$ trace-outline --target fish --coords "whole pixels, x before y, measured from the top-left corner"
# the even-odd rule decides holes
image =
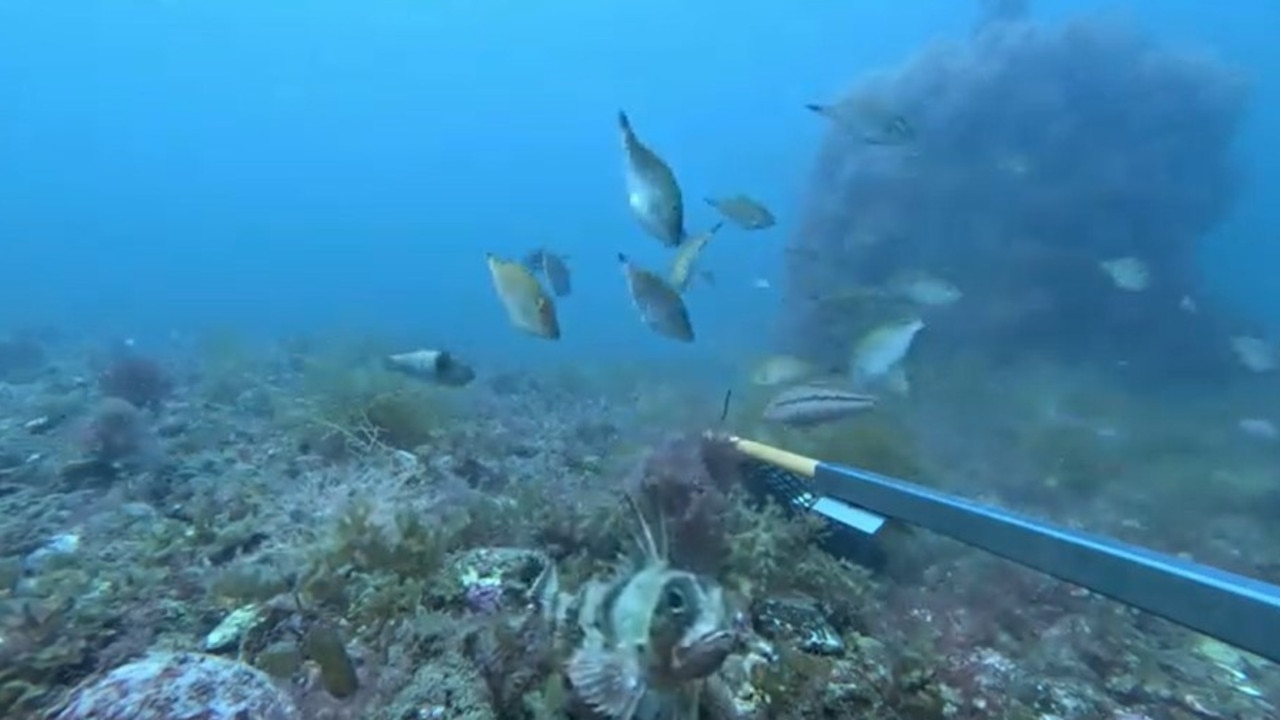
[[[1280,439],[1280,432],[1274,423],[1265,418],[1243,418],[1238,421],[1237,426],[1240,431],[1246,435],[1257,439],[1271,441]]]
[[[459,387],[470,384],[476,377],[474,369],[468,364],[460,360],[450,352],[441,350],[420,349],[414,351],[389,355],[384,358],[384,368],[420,380],[444,386]]]
[[[863,140],[866,144],[893,146],[909,144],[915,141],[916,135],[914,128],[904,116],[892,116],[881,125],[863,135]]]
[[[862,98],[837,105],[809,103],[804,106],[809,110],[826,118],[839,127],[858,133],[864,143],[872,145],[904,145],[914,142],[916,138],[915,129],[904,116],[892,113],[879,101],[868,98]]]
[[[705,198],[705,202],[715,209],[727,219],[743,230],[760,230],[769,228],[776,224],[776,218],[765,206],[758,201],[743,194],[739,194],[720,198]]]
[[[725,223],[721,222],[716,224],[707,231],[696,236],[688,238],[678,247],[669,275],[669,283],[679,293],[685,292],[693,275],[695,265],[702,251]]]
[[[650,271],[637,267],[624,253],[618,253],[618,259],[623,268],[631,298],[644,324],[659,335],[684,342],[691,342],[696,338],[687,309],[679,293],[661,277]]]
[[[909,320],[882,325],[865,334],[855,346],[850,366],[850,374],[854,387],[864,388],[884,382],[896,392],[905,393],[909,388],[901,365],[909,351],[917,334],[925,327],[925,323],[917,317]]]
[[[541,273],[546,279],[556,297],[565,297],[570,295],[572,290],[571,276],[565,256],[541,248],[531,252],[526,256],[524,264],[536,273]]]
[[[811,363],[799,357],[785,355],[773,355],[766,358],[756,366],[751,375],[751,382],[758,386],[774,386],[785,385],[808,379],[818,374],[817,368]]]
[[[889,284],[891,293],[917,305],[933,307],[949,306],[963,298],[963,293],[952,283],[924,272],[915,273],[905,273],[894,278]]]
[[[554,302],[530,270],[519,263],[501,258],[491,253],[486,256],[495,291],[502,303],[511,324],[520,330],[540,338],[558,340],[562,335]]]
[[[619,110],[618,119],[625,159],[625,182],[629,208],[644,230],[666,247],[676,247],[686,239],[683,195],[673,171],[667,163],[637,137],[626,113]]]
[[[1149,269],[1144,261],[1135,257],[1119,257],[1099,262],[1099,267],[1110,279],[1117,288],[1130,292],[1140,292],[1145,290],[1150,286],[1151,278]]]
[[[1237,358],[1244,367],[1255,373],[1263,373],[1275,371],[1280,364],[1280,360],[1277,356],[1277,348],[1270,343],[1259,338],[1246,336],[1235,336],[1230,339],[1230,345]]]
[[[762,412],[763,421],[798,427],[809,427],[836,421],[874,408],[876,403],[875,396],[834,385],[819,383],[812,383],[792,386],[781,391],[771,399]]]
[[[583,589],[576,618],[583,638],[566,663],[565,670],[576,698],[608,720],[632,720],[638,716],[696,720],[702,689],[735,650],[743,646],[743,635],[734,622],[737,614],[724,587],[712,577],[673,568],[657,540],[637,508],[641,529],[641,559],[609,580],[591,580]]]

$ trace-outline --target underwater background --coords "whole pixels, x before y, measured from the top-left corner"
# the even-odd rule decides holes
[[[62,0],[0,3],[0,717],[115,718],[837,718],[1107,720],[1277,717],[1280,672],[1268,661],[923,532],[887,532],[875,563],[833,557],[814,523],[756,496],[750,471],[712,431],[723,430],[1125,539],[1264,580],[1280,582],[1280,380],[1280,208],[1280,67],[1273,45],[1280,9],[1274,2],[834,2],[640,3]],[[586,619],[625,612],[599,604],[656,568],[700,589],[698,618],[738,643],[697,677],[676,674],[676,654],[645,656],[634,707],[597,678],[631,661]],[[645,231],[629,180],[641,142],[669,165],[684,192],[684,233],[674,244]],[[736,195],[771,216],[758,230],[703,200]],[[644,596],[646,638],[659,648],[670,617]],[[572,292],[553,292],[553,260],[572,275]],[[624,564],[647,527],[662,541]]]

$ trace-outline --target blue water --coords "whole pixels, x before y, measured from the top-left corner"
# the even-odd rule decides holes
[[[776,264],[822,130],[801,104],[837,96],[863,72],[901,62],[932,37],[964,37],[973,19],[973,4],[951,0],[904,2],[678,2],[307,1],[181,0],[111,1],[8,0],[0,9],[0,326],[35,323],[156,338],[218,325],[258,333],[339,326],[389,332],[490,357],[568,358],[698,355],[725,358],[759,346],[778,296],[751,287],[757,276],[777,280]],[[1280,23],[1280,5],[1270,0],[1163,0],[1158,3],[1033,2],[1037,17],[1051,21],[1081,10],[1111,8],[1168,42],[1201,44],[1252,74],[1255,98],[1238,146],[1249,180],[1238,206],[1204,253],[1208,278],[1237,301],[1280,325],[1280,294],[1270,290],[1280,255],[1280,211],[1272,201],[1280,176],[1275,128],[1280,126],[1280,72],[1270,40]],[[626,107],[638,129],[674,166],[692,200],[691,228],[712,222],[699,196],[744,191],[764,199],[783,221],[771,234],[732,236],[709,252],[720,287],[695,291],[689,301],[702,339],[694,349],[665,342],[640,326],[629,306],[614,257],[620,249],[651,265],[665,257],[625,213],[614,113]],[[540,243],[571,255],[577,292],[562,304],[563,342],[550,345],[509,330],[489,284],[483,253],[517,255]]]

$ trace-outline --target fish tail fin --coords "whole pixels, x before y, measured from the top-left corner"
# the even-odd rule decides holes
[[[621,252],[617,254],[618,261],[625,264],[629,263],[629,259],[627,255]]]
[[[617,118],[619,127],[623,132],[629,135],[633,132],[632,127],[627,114],[625,111],[620,109],[617,114]]]
[[[824,105],[812,103],[807,103],[804,107],[814,113],[819,114],[825,114],[829,108]]]

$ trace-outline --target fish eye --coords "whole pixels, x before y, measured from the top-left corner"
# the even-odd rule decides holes
[[[665,598],[665,604],[669,610],[677,612],[684,610],[686,606],[686,599],[684,594],[679,588],[671,588],[666,591]]]

